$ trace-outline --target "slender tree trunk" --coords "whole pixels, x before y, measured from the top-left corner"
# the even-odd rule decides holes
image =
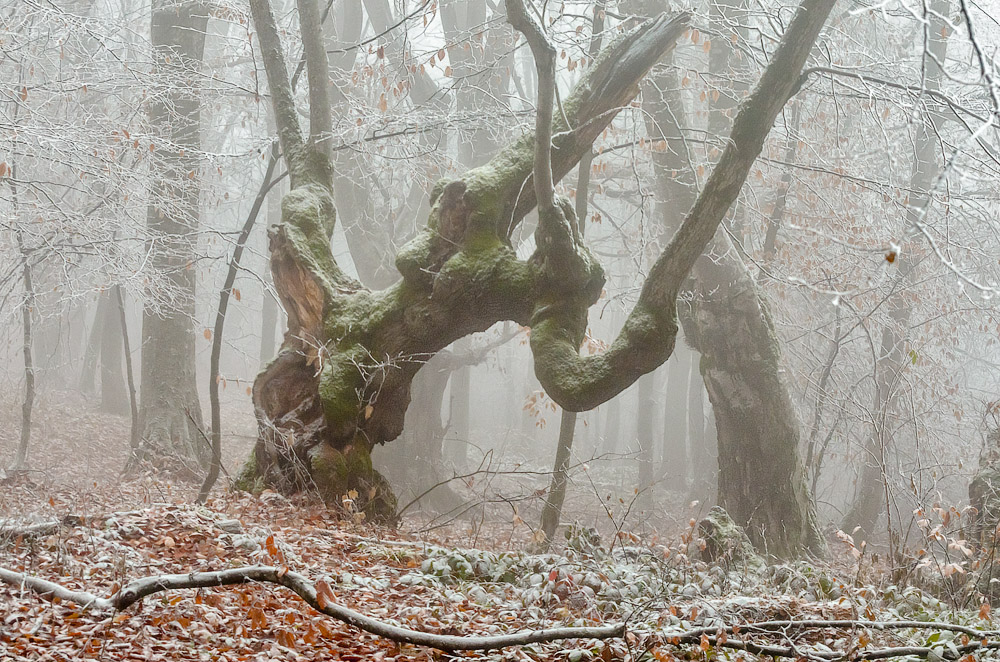
[[[200,201],[199,163],[201,109],[199,68],[203,58],[209,7],[197,2],[176,3],[169,0],[153,0],[151,37],[159,74],[170,77],[170,88],[155,96],[150,107],[151,125],[160,132],[151,145],[153,183],[146,225],[158,238],[151,247],[152,262],[172,288],[170,303],[158,311],[148,307],[143,313],[141,389],[142,445],[130,465],[136,467],[135,460],[147,460],[195,477],[208,464],[212,453],[201,434],[201,410],[196,381],[195,358],[195,289],[196,271],[192,266],[197,253],[196,242]]]
[[[666,365],[666,379],[664,403],[664,422],[662,438],[663,455],[659,474],[668,479],[668,488],[686,495],[690,480],[689,469],[688,422],[688,393],[691,351],[677,349]]]
[[[858,528],[857,539],[869,539],[874,535],[880,518],[887,513],[887,494],[890,489],[887,460],[894,451],[894,430],[899,422],[899,390],[902,373],[910,363],[906,350],[912,308],[906,297],[906,290],[915,277],[916,264],[910,255],[904,252],[892,262],[897,270],[887,304],[889,313],[882,333],[880,350],[875,366],[871,428],[862,451],[862,467],[853,501],[842,522],[842,529],[852,531]],[[932,204],[929,190],[937,174],[942,159],[938,152],[942,105],[936,98],[926,95],[922,100],[926,106],[916,138],[914,159],[910,181],[911,198],[906,218],[908,224],[914,223],[927,205]],[[926,31],[927,49],[924,58],[926,89],[938,91],[944,78],[942,66],[947,56],[949,26],[943,18],[949,15],[950,0],[935,0],[931,5]]]
[[[455,466],[465,467],[471,431],[470,420],[471,370],[468,365],[461,365],[449,374],[449,421],[444,443],[446,459]],[[470,351],[471,347],[468,337],[455,343],[453,352],[464,355]]]
[[[621,437],[621,417],[620,413],[621,407],[621,396],[612,399],[603,405],[605,411],[602,448],[605,453],[616,453],[620,452],[622,448]]]
[[[30,260],[30,253],[24,243],[22,234],[19,230],[16,235],[22,262],[22,279],[24,290],[21,308],[22,322],[22,348],[25,384],[24,400],[22,406],[22,415],[19,445],[11,469],[17,471],[26,469],[32,426],[32,417],[35,394],[35,371],[32,352],[32,317],[34,313],[35,297]]]
[[[101,298],[99,295],[95,309],[93,322],[86,336],[87,340],[84,350],[84,359],[78,388],[85,394],[89,395],[94,393],[96,385],[96,376],[100,352],[104,318],[101,313]]]
[[[714,430],[707,430],[704,402],[705,387],[700,373],[698,357],[690,351],[688,383],[688,427],[691,453],[692,483],[691,496],[703,502],[714,502],[718,487],[718,451]]]
[[[561,416],[558,440],[551,485],[548,494],[541,516],[540,528],[544,537],[542,543],[546,551],[551,544],[561,519],[566,493],[571,452],[577,416],[575,412],[563,410]]]
[[[126,414],[129,410],[128,395],[122,373],[122,354],[123,344],[121,340],[118,307],[111,290],[105,290],[100,297],[98,305],[98,314],[101,318],[100,357],[101,392],[101,412],[116,414]]]
[[[279,159],[278,146],[274,144],[265,174],[260,188],[237,239],[220,294],[215,323],[212,335],[212,345],[210,359],[209,386],[211,425],[211,448],[212,456],[208,472],[199,491],[197,499],[198,503],[205,503],[222,467],[222,449],[221,408],[219,392],[220,383],[223,379],[220,373],[220,363],[226,317],[245,246],[272,184],[275,168]]]
[[[656,473],[654,469],[656,448],[654,429],[654,412],[656,408],[656,397],[655,371],[640,377],[637,384],[636,435],[639,450],[638,455],[639,468],[636,488],[643,493],[642,501],[644,508],[649,508],[652,503],[650,496],[651,489],[656,479]]]
[[[123,342],[130,415],[130,457],[138,450],[140,441],[139,418],[139,413],[132,358],[131,345],[129,336],[127,316],[123,292],[120,286],[116,285],[114,290]]]

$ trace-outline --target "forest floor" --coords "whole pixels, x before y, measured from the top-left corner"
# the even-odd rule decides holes
[[[218,489],[204,507],[192,504],[195,486],[145,476],[118,482],[119,452],[109,447],[128,436],[111,417],[80,414],[75,423],[64,416],[45,417],[49,437],[37,450],[69,447],[68,459],[51,462],[46,472],[0,482],[0,567],[104,596],[141,577],[262,565],[284,567],[330,587],[333,601],[380,620],[423,632],[471,636],[566,626],[590,626],[628,621],[623,638],[575,639],[484,652],[448,653],[378,637],[321,614],[286,588],[269,583],[161,592],[122,612],[87,611],[72,603],[48,601],[23,588],[0,584],[0,660],[415,660],[459,657],[533,661],[720,659],[754,658],[740,648],[811,660],[917,657],[956,659],[1000,638],[991,628],[989,608],[973,600],[957,601],[961,591],[938,581],[936,592],[893,583],[878,560],[844,543],[833,545],[831,558],[769,565],[734,560],[714,565],[697,560],[699,541],[693,524],[669,537],[644,528],[634,531],[622,527],[602,540],[590,528],[573,528],[550,554],[530,554],[530,531],[504,503],[473,521],[459,519],[416,536],[368,525],[348,511],[328,509],[311,497],[292,499],[267,491],[257,496]],[[28,524],[60,520],[69,514],[77,518],[40,535],[11,530]],[[404,530],[425,530],[425,515],[404,520]]]

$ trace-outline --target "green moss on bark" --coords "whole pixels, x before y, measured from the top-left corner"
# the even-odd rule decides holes
[[[359,344],[346,347],[340,347],[325,357],[319,380],[319,395],[326,420],[336,436],[340,438],[353,435],[353,430],[356,426],[361,408],[359,394],[364,385],[364,377],[360,367],[368,355]]]
[[[256,457],[256,452],[251,452],[250,456],[241,469],[238,475],[232,484],[233,489],[248,492],[256,495],[264,490],[264,478],[260,474]]]
[[[763,570],[766,565],[762,557],[757,554],[749,538],[742,528],[738,526],[723,508],[716,506],[710,510],[708,515],[699,522],[699,535],[706,541],[702,556],[707,562],[746,567],[755,570]]]
[[[310,451],[310,466],[312,478],[321,497],[329,504],[344,505],[345,497],[349,498],[354,509],[365,513],[370,520],[380,523],[392,523],[396,517],[396,500],[384,478],[373,467],[369,450],[362,442],[346,446],[343,450],[338,450],[327,444],[321,444]],[[352,490],[358,494],[352,496]]]

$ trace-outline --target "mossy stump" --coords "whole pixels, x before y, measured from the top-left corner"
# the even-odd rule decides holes
[[[744,531],[729,515],[722,507],[716,506],[698,523],[699,533],[705,544],[701,552],[702,559],[709,563],[758,570],[762,570],[767,566],[762,557],[757,554],[750,539]]]

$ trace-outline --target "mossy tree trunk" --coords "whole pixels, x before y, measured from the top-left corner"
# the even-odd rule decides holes
[[[638,93],[638,83],[683,32],[688,16],[661,17],[639,26],[606,48],[571,95],[551,127],[551,140],[541,138],[539,151],[532,133],[505,147],[488,164],[435,186],[428,226],[395,257],[401,280],[382,291],[371,291],[345,275],[333,259],[329,243],[335,221],[331,162],[325,141],[331,130],[327,62],[315,0],[297,0],[309,82],[309,137],[303,138],[289,86],[277,29],[267,0],[250,1],[283,150],[291,177],[291,190],[282,200],[282,223],[271,233],[271,267],[275,285],[288,314],[288,329],[277,357],[257,378],[252,394],[262,432],[243,478],[290,491],[313,485],[334,501],[353,488],[368,502],[368,513],[391,516],[392,494],[371,468],[370,448],[400,435],[413,377],[430,356],[462,337],[506,319],[530,327],[535,372],[548,394],[567,411],[583,411],[604,402],[662,363],[672,352],[675,331],[675,300],[680,287],[737,194],[778,112],[797,88],[799,72],[833,4],[827,0],[805,0],[770,65],[736,121],[729,147],[675,238],[658,259],[621,334],[602,355],[579,356],[588,308],[597,301],[604,283],[603,272],[579,236],[571,204],[558,198],[540,206],[535,255],[520,261],[509,243],[512,232],[539,199],[532,173],[542,173],[549,182],[565,177],[613,118]],[[551,96],[540,95],[539,108],[551,115]]]

